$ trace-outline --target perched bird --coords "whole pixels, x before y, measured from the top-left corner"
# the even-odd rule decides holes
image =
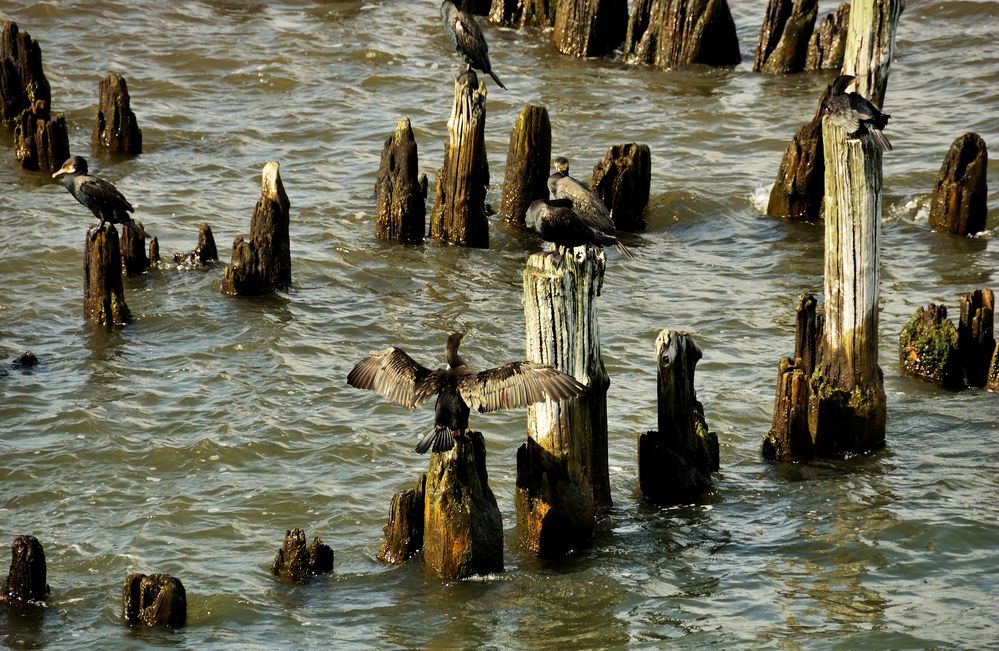
[[[447,367],[433,371],[417,363],[402,350],[394,347],[371,353],[350,371],[346,381],[353,387],[372,390],[400,405],[414,409],[437,394],[434,429],[415,448],[418,453],[447,451],[454,447],[454,438],[467,432],[470,410],[485,412],[522,407],[547,400],[558,401],[579,395],[587,388],[574,378],[549,366],[529,361],[512,362],[499,367],[477,372],[469,368],[457,352],[465,333],[453,333],[447,339],[445,353]]]
[[[545,240],[562,247],[572,248],[587,244],[602,246],[613,245],[628,258],[634,258],[630,250],[615,237],[596,229],[584,220],[574,209],[572,199],[542,200],[533,201],[526,212],[525,225],[537,233]]]
[[[559,157],[554,160],[555,172],[548,178],[548,187],[551,199],[570,199],[575,213],[585,222],[593,228],[606,234],[614,233],[615,225],[606,206],[600,198],[595,195],[589,187],[569,175],[569,161],[563,157]]]
[[[892,145],[882,132],[891,116],[880,111],[876,106],[856,92],[846,92],[847,88],[856,80],[853,75],[841,75],[834,80],[823,108],[824,113],[836,124],[848,132],[850,138],[855,138],[867,132],[883,151],[892,151]]]
[[[73,156],[65,161],[60,169],[53,174],[52,178],[59,178],[68,191],[82,204],[90,209],[93,214],[100,219],[100,223],[93,233],[92,240],[107,222],[136,225],[129,213],[134,211],[133,207],[117,188],[109,182],[98,177],[87,175],[88,169],[86,160],[79,156]]]
[[[440,7],[440,11],[447,36],[455,49],[467,63],[466,71],[474,67],[489,75],[501,88],[506,89],[504,85],[492,70],[488,54],[488,45],[480,27],[472,15],[457,8],[451,0],[443,0]]]

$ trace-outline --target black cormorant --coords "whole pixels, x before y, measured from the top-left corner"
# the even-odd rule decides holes
[[[555,172],[548,178],[548,187],[551,199],[570,199],[576,215],[583,220],[594,229],[605,234],[615,233],[615,225],[606,206],[600,198],[595,195],[589,187],[569,175],[569,161],[563,157],[559,157],[554,160]]]
[[[108,181],[88,174],[87,160],[79,156],[73,156],[65,161],[60,169],[53,174],[52,178],[58,178],[70,193],[82,204],[91,210],[94,215],[100,219],[100,223],[94,232],[92,238],[104,227],[105,222],[136,225],[129,213],[134,211],[133,207],[118,189]]]
[[[882,112],[868,100],[855,92],[846,92],[847,88],[856,80],[853,75],[841,75],[834,80],[823,108],[824,113],[836,124],[848,132],[849,138],[855,138],[867,132],[883,151],[892,151],[892,145],[882,132],[891,116]]]
[[[542,200],[533,201],[526,212],[525,225],[537,233],[545,240],[562,247],[572,248],[586,244],[590,244],[602,246],[613,245],[628,258],[633,257],[629,249],[615,237],[592,227],[574,209],[572,199]]]
[[[371,353],[350,371],[346,381],[353,387],[372,390],[400,405],[414,409],[437,393],[434,429],[414,449],[422,454],[428,451],[443,452],[454,447],[454,436],[467,432],[470,409],[485,412],[522,407],[547,400],[557,401],[573,397],[585,391],[586,387],[574,378],[549,366],[529,361],[514,362],[480,372],[470,369],[457,352],[465,333],[453,333],[447,339],[445,355],[447,367],[433,371],[417,363],[402,350],[394,347]]]
[[[455,49],[467,63],[466,71],[473,67],[489,74],[501,88],[506,89],[496,74],[492,72],[488,54],[488,45],[481,29],[472,15],[457,8],[451,0],[443,0],[440,9],[446,34]]]

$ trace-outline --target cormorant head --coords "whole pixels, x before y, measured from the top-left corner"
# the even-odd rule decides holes
[[[465,365],[463,359],[459,356],[457,351],[466,333],[460,332],[456,332],[449,335],[446,344],[446,361],[449,368],[454,368]]]
[[[86,161],[82,156],[73,156],[65,161],[59,170],[52,174],[52,178],[57,178],[65,174],[74,175],[87,173],[88,169]]]
[[[567,158],[563,157],[557,157],[553,162],[556,172],[563,175],[568,175],[569,171],[569,162]]]
[[[847,89],[855,80],[855,76],[851,75],[841,75],[833,81],[830,92],[831,95],[839,95],[845,93]]]

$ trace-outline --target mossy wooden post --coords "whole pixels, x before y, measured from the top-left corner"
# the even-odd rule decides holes
[[[92,145],[106,149],[131,155],[136,155],[142,153],[142,134],[137,124],[136,118],[130,107],[130,99],[125,78],[115,74],[110,74],[99,83],[99,98],[98,111],[92,134]]]
[[[104,228],[96,231],[88,230],[85,239],[84,272],[84,317],[109,328],[115,325],[123,325],[132,321],[132,317],[124,298],[122,275],[122,260],[118,234],[114,226],[108,222]]]
[[[485,210],[485,192],[490,180],[485,148],[484,131],[486,115],[486,88],[472,70],[456,79],[452,113],[448,122],[449,142],[445,147],[444,164],[437,176],[435,202],[430,221],[430,235],[434,240],[478,248],[488,248],[488,222]]]
[[[951,320],[947,318],[947,308],[943,305],[936,305],[931,303],[925,308],[919,307],[909,321],[903,328],[899,338],[899,362],[902,373],[918,378],[949,389],[961,389],[966,387],[968,383],[967,373],[962,363],[958,332]]]
[[[493,0],[488,16],[489,22],[517,28],[522,28],[527,26],[536,27],[549,27],[554,25],[556,0]]]
[[[20,535],[15,537],[11,543],[11,560],[3,591],[0,595],[0,604],[4,603],[15,606],[35,604],[40,605],[45,601],[49,593],[47,582],[47,568],[44,550],[38,539],[30,535]]]
[[[978,233],[985,229],[987,213],[987,177],[988,155],[986,144],[977,133],[966,133],[955,140],[946,154],[938,175],[931,201],[929,220],[930,225],[939,230],[949,231],[962,236]]]
[[[122,225],[121,241],[122,259],[123,268],[127,274],[132,275],[141,273],[150,267],[150,262],[146,252],[146,239],[142,223],[138,221],[137,225],[126,224]]]
[[[128,576],[123,584],[122,593],[123,618],[128,626],[143,624],[149,626],[156,626],[160,625],[175,628],[183,627],[186,622],[186,591],[180,580],[167,574],[154,574],[148,575],[133,573]]]
[[[700,349],[687,332],[662,330],[655,341],[658,372],[658,431],[651,431],[641,434],[638,439],[638,469],[640,490],[647,499],[657,504],[679,504],[695,499],[711,485],[711,473],[719,470],[719,447],[717,434],[708,431],[702,404],[697,399],[694,387],[694,367],[702,355]]]
[[[636,0],[633,5],[624,46],[624,56],[626,60],[650,64],[660,68],[670,68],[697,63],[715,66],[737,65],[741,59],[735,23],[726,0]]]
[[[286,531],[282,546],[276,554],[271,566],[271,572],[278,580],[291,583],[308,583],[313,576],[329,573],[334,569],[334,551],[318,537],[315,537],[311,545],[306,546],[306,537],[303,529],[296,528]]]
[[[528,105],[520,113],[511,133],[507,156],[501,206],[501,212],[508,221],[523,226],[527,209],[535,199],[548,199],[547,182],[551,157],[551,125],[547,109],[538,105]]]
[[[383,528],[384,540],[377,555],[378,560],[391,564],[400,564],[414,556],[423,548],[424,532],[424,517],[426,473],[420,473],[415,487],[398,492],[392,497],[388,519]]]
[[[842,66],[844,57],[850,10],[850,3],[844,2],[837,9],[835,13],[828,14],[821,20],[809,39],[807,56],[804,69],[808,71],[827,70],[839,70]]]
[[[402,118],[397,125],[394,134],[386,139],[375,184],[376,202],[376,214],[375,235],[379,240],[395,242],[414,243],[422,242],[426,232],[426,196],[420,180],[417,144],[408,118]]]
[[[502,518],[495,498],[488,484],[484,439],[479,431],[456,437],[454,448],[446,452],[432,454],[426,478],[425,491],[422,558],[424,567],[441,579],[453,580],[503,571],[503,541]]]
[[[593,191],[610,211],[616,228],[623,231],[639,231],[644,229],[645,223],[644,213],[650,197],[651,181],[651,155],[649,147],[643,144],[631,143],[610,146],[604,157],[594,168],[591,180],[591,187]]]
[[[809,40],[812,35],[818,10],[818,0],[769,0],[754,60],[753,71],[774,74],[802,72],[806,63]]]
[[[278,162],[270,161],[263,167],[261,196],[256,205],[251,221],[249,242],[240,235],[234,240],[230,264],[225,268],[222,291],[229,294],[250,296],[266,294],[274,290],[289,288],[291,281],[291,269],[289,227],[289,201],[280,178]]]
[[[589,386],[585,394],[568,401],[539,403],[528,407],[528,441],[518,449],[516,507],[519,538],[523,548],[540,557],[554,557],[588,546],[592,538],[595,514],[609,510],[612,504],[609,485],[606,395],[610,382],[601,359],[595,301],[602,285],[605,265],[604,253],[596,248],[585,247],[556,254],[542,253],[529,256],[524,273],[524,300],[527,359],[551,365]]]
[[[770,193],[767,208],[767,216],[781,219],[814,221],[820,218],[824,193],[824,177],[825,169],[822,138],[822,107],[829,91],[828,85],[819,100],[814,118],[799,129],[788,146],[781,161],[775,182]]]
[[[555,16],[553,37],[556,49],[562,53],[577,57],[590,57],[606,55],[616,49],[623,41],[627,32],[628,18],[627,0],[555,0]]]

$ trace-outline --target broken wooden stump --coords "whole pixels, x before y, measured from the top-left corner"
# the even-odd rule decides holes
[[[0,599],[0,603],[12,606],[43,605],[50,591],[47,581],[47,567],[44,549],[36,537],[29,535],[20,535],[15,537],[11,543],[11,560],[9,570]]]
[[[844,57],[850,10],[850,4],[844,1],[834,13],[827,14],[813,31],[808,43],[808,49],[804,69],[808,71],[829,70],[839,70],[842,66]]]
[[[98,111],[92,134],[92,144],[96,147],[102,147],[106,149],[131,155],[136,155],[142,153],[142,134],[137,124],[136,118],[130,107],[130,99],[125,78],[115,74],[110,74],[99,83],[99,96]]]
[[[219,261],[217,248],[211,228],[207,223],[202,223],[199,227],[198,243],[194,250],[184,254],[178,252],[174,254],[174,260],[177,265],[188,267],[199,266],[214,263]]]
[[[521,28],[529,26],[542,28],[554,26],[555,16],[555,0],[493,0],[488,16],[488,22],[516,28]]]
[[[572,376],[589,387],[582,396],[567,401],[538,403],[528,407],[528,442],[517,451],[516,513],[521,547],[540,557],[557,557],[590,545],[596,513],[607,511],[612,506],[608,470],[606,395],[610,382],[601,359],[595,301],[602,285],[605,267],[604,251],[587,247],[530,255],[523,274],[527,359],[549,365]]]
[[[386,139],[375,184],[376,204],[376,215],[375,234],[378,239],[385,241],[412,243],[422,242],[426,232],[426,187],[421,185],[418,160],[418,149],[409,119],[403,117],[397,125],[393,136]]]
[[[554,0],[555,10],[553,39],[556,49],[561,53],[577,57],[595,57],[611,53],[625,40],[628,24],[628,11],[627,0]]]
[[[818,0],[769,0],[754,60],[753,71],[773,74],[794,73],[804,70],[808,52],[809,41],[812,35],[818,10]]]
[[[160,625],[175,628],[183,627],[186,621],[186,592],[181,581],[167,574],[156,574],[146,575],[132,572],[125,580],[122,591],[123,616],[128,626],[143,624],[147,626],[156,626]]]
[[[303,529],[296,528],[286,531],[282,546],[276,554],[271,566],[271,572],[278,580],[291,583],[308,583],[311,577],[331,572],[334,565],[334,551],[318,537],[314,538],[312,545],[306,546],[306,537]]]
[[[962,236],[975,234],[985,229],[987,213],[987,174],[988,156],[986,144],[977,133],[966,133],[955,140],[945,157],[937,178],[930,205],[929,222],[934,229],[949,231]]]
[[[158,238],[153,236],[149,244],[149,256],[150,266],[155,266],[159,264],[161,260],[159,250]]]
[[[631,143],[622,145],[614,145],[610,147],[602,160],[594,167],[591,185],[593,192],[604,204],[610,210],[616,229],[624,231],[639,231],[644,229],[645,223],[644,213],[650,197],[651,180],[651,155],[648,145]]]
[[[989,383],[990,370],[996,348],[996,340],[994,334],[994,321],[995,299],[994,292],[990,289],[969,291],[960,297],[961,304],[960,319],[957,331],[962,364],[966,372],[969,385],[977,387],[986,387]]]
[[[726,0],[636,0],[633,5],[624,47],[625,60],[650,64],[659,68],[671,68],[696,63],[717,66],[737,65],[741,60],[735,24]]]
[[[534,200],[548,198],[548,189],[547,184],[549,164],[551,157],[551,125],[547,109],[538,105],[528,105],[521,111],[511,132],[507,156],[501,204],[501,212],[508,221],[523,227],[527,209]]]
[[[132,316],[125,301],[122,277],[123,266],[118,234],[113,224],[108,223],[101,230],[88,230],[85,239],[84,274],[84,317],[96,323],[109,328],[115,325],[124,325],[132,321]]]
[[[818,103],[813,119],[799,129],[788,146],[781,161],[775,182],[769,196],[767,211],[769,217],[799,221],[816,221],[820,218],[824,194],[824,177],[825,171],[822,136],[822,108],[831,87],[827,86]]]
[[[26,109],[17,119],[14,129],[14,146],[15,156],[23,169],[35,171],[41,170],[51,173],[59,169],[62,163],[70,154],[67,129],[64,117],[60,115],[54,118],[50,116],[48,110],[42,110],[40,102],[30,109]]]
[[[658,373],[658,430],[641,434],[638,439],[638,464],[639,486],[644,497],[654,503],[668,505],[686,503],[700,496],[711,484],[711,473],[719,470],[719,447],[717,434],[708,431],[702,405],[697,399],[694,387],[694,367],[702,355],[700,349],[687,332],[662,330],[656,340],[656,350]]]
[[[431,454],[425,486],[423,549],[422,554],[423,566],[443,580],[454,580],[503,571],[503,541],[502,518],[495,498],[488,484],[484,440],[480,432],[468,432],[455,438],[455,446],[448,452]]]
[[[263,295],[274,291],[288,288],[291,283],[291,269],[289,227],[289,202],[279,174],[279,163],[270,160],[263,168],[261,196],[255,207],[251,222],[249,241],[240,236],[234,239],[230,264],[225,267],[222,291],[228,294],[247,296]]]
[[[947,306],[930,303],[925,309],[920,306],[902,330],[899,340],[899,360],[902,373],[924,380],[948,389],[959,389],[967,386],[968,381],[959,346],[958,332],[951,320],[947,318]]]
[[[437,176],[435,204],[431,214],[430,235],[434,240],[478,248],[488,248],[489,235],[485,204],[485,195],[489,180],[488,164],[486,159],[484,133],[486,110],[485,106],[486,90],[484,83],[479,82],[473,70],[456,79],[452,113],[448,121],[449,141],[445,147],[444,164]]]
[[[146,253],[146,238],[142,223],[137,221],[135,224],[122,224],[121,244],[122,258],[122,264],[126,274],[132,275],[142,273],[150,267],[150,261]]]
[[[406,489],[397,493],[392,497],[388,519],[383,528],[384,540],[377,554],[378,560],[391,564],[400,564],[415,556],[423,548],[424,530],[424,517],[426,473],[420,473],[415,488]]]

